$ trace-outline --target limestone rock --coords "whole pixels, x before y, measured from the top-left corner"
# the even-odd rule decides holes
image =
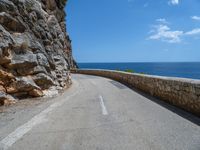
[[[3,105],[8,105],[16,103],[16,101],[12,96],[8,95],[4,92],[0,91],[0,106]]]
[[[16,69],[23,67],[26,68],[30,68],[28,67],[32,68],[38,65],[37,58],[35,54],[31,53],[27,53],[23,54],[15,54],[12,59],[10,63],[7,66],[7,68]]]
[[[9,72],[8,73],[5,69],[4,71],[0,66],[0,85],[4,87],[4,89],[6,89],[7,92],[7,89],[5,87],[9,85],[10,84],[15,81],[15,78],[13,74]]]
[[[48,90],[49,88],[60,89],[67,87],[71,84],[71,80],[69,72],[70,68],[76,67],[72,54],[71,40],[67,34],[65,22],[65,16],[64,7],[66,3],[66,0],[0,0],[0,92],[4,93],[4,99],[14,97],[36,97],[43,96],[43,90]]]
[[[3,85],[0,84],[0,92],[6,92],[6,90]]]
[[[7,12],[16,13],[17,9],[15,5],[14,5],[12,1],[6,0],[1,0],[0,3],[0,12]]]
[[[29,95],[35,97],[40,97],[44,95],[42,91],[37,89],[33,89],[32,91],[29,91]]]
[[[33,78],[36,84],[43,89],[47,89],[52,86],[54,85],[54,81],[47,75],[42,73],[37,74],[34,78],[33,76]]]
[[[11,31],[13,31],[24,32],[26,28],[24,24],[19,20],[16,19],[7,13],[5,12],[1,12],[0,15],[0,22],[3,26]]]
[[[14,81],[10,84],[7,86],[6,87],[8,93],[10,94],[14,94],[20,92],[27,92],[31,91],[35,89],[40,90],[41,88],[35,84],[35,83],[31,77],[16,77],[16,81]]]

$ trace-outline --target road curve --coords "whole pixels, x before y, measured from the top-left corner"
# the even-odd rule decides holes
[[[19,107],[20,110],[15,113],[0,113],[0,149],[5,150],[78,150],[200,150],[200,118],[194,116],[182,110],[178,109],[163,102],[136,91],[132,90],[125,86],[115,81],[101,77],[82,75],[73,75],[73,84],[71,88],[58,97],[40,103],[24,110]]]

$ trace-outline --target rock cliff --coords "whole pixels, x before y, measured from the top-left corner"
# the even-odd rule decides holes
[[[28,97],[39,97],[44,95],[45,91],[53,88],[56,90],[60,90],[67,87],[71,84],[69,69],[75,67],[75,64],[72,56],[71,41],[66,32],[65,17],[64,7],[67,0],[0,0],[0,104],[6,104],[14,101],[12,100]]]

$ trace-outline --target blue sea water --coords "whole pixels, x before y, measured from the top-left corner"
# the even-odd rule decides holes
[[[100,69],[119,70],[123,70],[130,69],[140,73],[140,72],[151,75],[167,76],[174,77],[190,78],[195,79],[200,79],[200,62],[185,62],[177,63],[179,62],[174,63],[170,62],[171,63],[78,63],[79,67],[79,68],[84,69]]]

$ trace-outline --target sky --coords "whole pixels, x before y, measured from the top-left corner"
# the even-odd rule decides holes
[[[67,22],[67,31],[71,37],[74,57],[77,62],[155,62],[200,62],[200,0],[69,0],[65,10],[67,14],[66,18]]]

